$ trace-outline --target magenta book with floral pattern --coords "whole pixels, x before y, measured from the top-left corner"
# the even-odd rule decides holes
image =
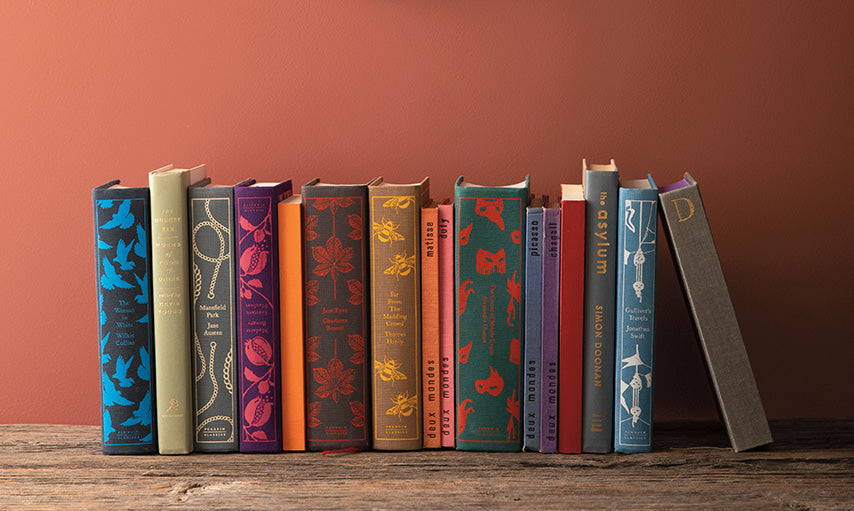
[[[239,452],[281,452],[282,433],[280,395],[288,389],[281,389],[281,369],[280,365],[278,293],[278,245],[276,236],[278,232],[277,203],[293,194],[291,180],[278,183],[257,183],[253,185],[235,188],[235,220],[236,228],[237,280],[239,401],[241,417]]]

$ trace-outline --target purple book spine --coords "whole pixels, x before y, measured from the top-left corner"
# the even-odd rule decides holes
[[[542,330],[541,375],[540,424],[541,428],[540,443],[540,453],[557,453],[558,409],[558,353],[559,331],[559,288],[560,256],[560,209],[553,203],[543,212],[543,246]]]
[[[292,194],[291,180],[276,184],[261,184],[235,188],[235,208],[237,271],[238,364],[239,400],[241,423],[239,441],[239,452],[281,452],[282,432],[280,403],[281,377],[279,337],[278,282],[277,204]]]

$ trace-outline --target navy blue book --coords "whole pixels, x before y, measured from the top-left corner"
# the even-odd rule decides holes
[[[544,207],[543,222],[543,269],[541,294],[542,302],[541,321],[542,325],[540,406],[541,426],[540,451],[544,453],[556,453],[558,445],[558,400],[559,378],[558,374],[559,326],[560,311],[559,305],[560,257],[560,205],[556,202]]]
[[[527,228],[525,269],[526,273],[525,314],[530,320],[525,322],[524,394],[523,411],[523,450],[538,452],[540,448],[540,390],[541,324],[540,318],[542,309],[542,272],[543,256],[542,249],[543,197],[532,197],[526,212],[526,222]]]
[[[615,365],[614,451],[623,453],[650,452],[652,445],[653,405],[654,390],[653,380],[655,349],[655,325],[657,234],[657,212],[658,190],[650,176],[649,180],[622,181],[618,196],[619,222],[617,226],[617,299]]]
[[[119,180],[114,180],[92,190],[98,296],[102,435],[101,442],[103,454],[149,454],[157,452],[155,428],[152,411],[153,386],[152,373],[152,343],[150,263],[151,255],[149,239],[150,219],[149,188],[128,188],[119,186]]]

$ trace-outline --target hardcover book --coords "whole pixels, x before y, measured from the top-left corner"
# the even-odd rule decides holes
[[[462,176],[455,182],[455,211],[457,311],[456,346],[456,399],[457,407],[456,448],[460,450],[520,451],[522,444],[520,417],[522,370],[521,363],[524,328],[524,259],[525,217],[529,196],[529,180],[507,186],[478,186],[465,182]]]
[[[420,240],[421,224],[420,215],[422,207],[429,197],[429,179],[416,184],[389,184],[378,178],[368,186],[371,233],[370,257],[372,337],[371,352],[373,359],[374,375],[372,383],[372,408],[374,412],[373,447],[379,450],[413,450],[422,448],[421,326],[420,321],[421,297],[420,287],[421,253]]]
[[[559,312],[559,336],[558,451],[562,453],[580,453],[582,432],[582,375],[585,245],[585,202],[581,185],[573,184],[564,184],[561,188],[561,208]]]
[[[193,436],[195,408],[193,399],[190,318],[192,305],[188,295],[190,289],[189,258],[189,237],[187,191],[189,186],[202,186],[208,183],[205,166],[201,165],[191,169],[177,169],[170,165],[149,173],[152,225],[151,233],[152,247],[152,285],[154,312],[154,340],[156,403],[158,446],[160,454],[186,454],[192,452],[194,443]]]
[[[525,316],[532,319],[525,322],[524,353],[524,398],[522,410],[524,428],[523,451],[540,452],[540,397],[542,341],[542,318],[543,258],[543,197],[532,197],[527,208],[526,217],[526,245],[525,268],[526,275]]]
[[[614,379],[614,358],[616,283],[616,273],[615,269],[618,175],[617,168],[613,160],[606,165],[589,165],[583,160],[583,184],[586,212],[584,311],[584,329],[582,373],[583,379],[582,451],[589,453],[606,453],[612,451]]]
[[[311,450],[366,449],[370,447],[370,418],[369,395],[370,361],[366,350],[370,337],[369,322],[368,235],[367,185],[325,184],[316,179],[302,187],[304,210],[304,294],[307,449]]]
[[[648,452],[652,450],[652,438],[654,391],[656,293],[657,219],[658,190],[651,177],[647,179],[621,182],[618,197],[619,222],[617,228],[617,312],[616,321],[615,370],[614,451],[623,453]]]
[[[282,393],[282,448],[286,451],[302,451],[306,449],[305,442],[306,425],[305,416],[305,374],[303,330],[303,256],[302,233],[303,227],[302,204],[302,195],[296,194],[278,203],[279,227],[279,273],[282,388],[288,390]]]
[[[152,402],[154,387],[152,379],[153,355],[153,342],[150,267],[150,209],[148,188],[128,188],[119,186],[119,180],[114,180],[92,190],[93,203],[99,322],[99,342],[102,434],[101,445],[103,454],[145,454],[157,452],[156,435],[156,423],[153,419]]]
[[[447,200],[438,206],[439,224],[438,248],[439,252],[439,291],[438,296],[440,324],[441,392],[440,398],[442,447],[454,447],[455,428],[454,353],[455,310],[454,261],[454,237],[453,233],[454,213],[454,205]]]
[[[540,290],[542,298],[541,316],[542,328],[541,359],[541,397],[540,401],[541,433],[540,451],[544,453],[557,453],[558,433],[558,388],[559,383],[558,366],[559,324],[559,292],[560,256],[560,210],[557,203],[553,203],[544,208],[543,219],[543,255],[542,286]]]
[[[663,223],[683,291],[703,353],[706,367],[714,388],[719,409],[726,427],[733,449],[738,452],[767,444],[773,441],[721,267],[710,226],[697,182],[686,172],[682,181],[659,189],[659,197]]]
[[[227,186],[192,187],[188,191],[192,278],[192,312],[194,395],[194,450],[200,452],[237,452],[238,442],[235,427],[239,419],[236,387],[237,377],[235,354],[237,348],[235,303],[236,299],[234,260],[234,187]],[[254,181],[248,180],[234,186],[246,186]]]
[[[440,348],[439,329],[438,276],[439,256],[437,244],[438,230],[438,204],[431,201],[421,209],[421,300],[422,348],[423,448],[441,448],[440,415]]]
[[[282,451],[281,395],[291,391],[281,387],[280,333],[279,316],[278,203],[292,195],[291,180],[278,183],[261,183],[235,188],[235,208],[236,238],[235,253],[237,257],[236,280],[238,295],[236,307],[237,311],[239,394],[241,425],[239,436],[239,449],[242,453]]]

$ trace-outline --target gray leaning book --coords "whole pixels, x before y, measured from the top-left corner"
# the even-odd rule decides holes
[[[668,186],[661,187],[659,195],[663,223],[682,288],[702,350],[707,369],[716,395],[719,410],[726,427],[733,449],[737,452],[767,444],[773,441],[721,267],[697,182],[686,172],[683,180]]]

